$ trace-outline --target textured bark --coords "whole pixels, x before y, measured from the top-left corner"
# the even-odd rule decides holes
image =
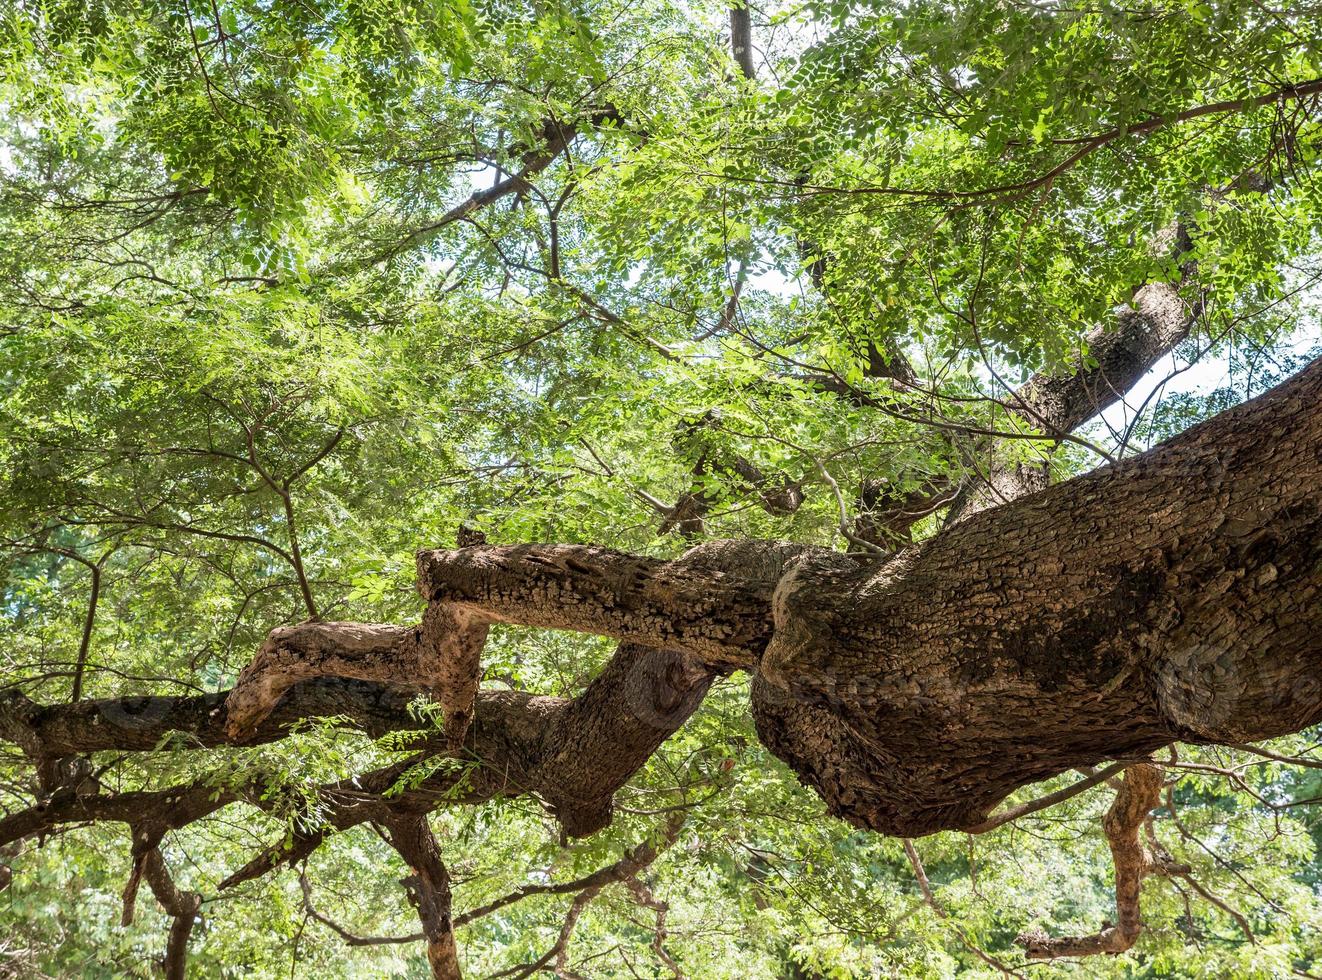
[[[451,890],[448,872],[424,814],[404,814],[387,821],[390,842],[409,865],[411,874],[402,882],[418,912],[427,944],[427,956],[434,980],[462,980],[451,914]]]
[[[1176,284],[1151,282],[1137,291],[1130,305],[1120,312],[1115,323],[1094,330],[1085,338],[1093,366],[1078,365],[1076,372],[1065,375],[1039,375],[1019,390],[1011,404],[1026,421],[1051,433],[1068,433],[1124,396],[1159,360],[1188,336],[1198,312],[1182,299]]]
[[[1103,953],[1119,954],[1133,947],[1143,928],[1140,907],[1141,884],[1154,865],[1153,858],[1142,843],[1140,832],[1150,811],[1160,805],[1163,782],[1161,770],[1154,766],[1139,764],[1126,770],[1112,805],[1103,820],[1103,826],[1112,855],[1115,872],[1116,922],[1089,936],[1075,937],[1049,937],[1040,933],[1025,934],[1018,939],[1030,960],[1085,956]]]
[[[181,827],[203,818],[237,799],[235,794],[206,784],[174,786],[160,791],[131,791],[108,796],[79,796],[68,790],[58,792],[49,799],[0,819],[0,847],[47,831],[61,824],[111,821],[131,824],[141,821],[145,814],[151,814],[155,824],[161,831]]]
[[[444,740],[423,736],[416,744],[420,752],[451,754],[480,764],[455,802],[477,803],[499,795],[535,794],[545,801],[571,837],[590,834],[610,821],[613,795],[689,717],[706,692],[713,675],[692,658],[670,650],[623,644],[595,679],[575,698],[547,697],[512,691],[479,691],[474,719],[458,752]],[[110,699],[42,707],[13,692],[0,701],[0,725],[51,752],[152,751],[164,742],[181,751],[227,745],[226,692],[204,696]],[[204,784],[151,792],[85,797],[63,789],[42,805],[0,819],[0,845],[70,822],[89,820],[139,822],[145,813],[153,813],[160,830],[181,826],[245,797]],[[297,720],[313,717],[345,717],[372,737],[420,727],[407,709],[421,688],[322,677],[295,684],[254,732],[249,743],[280,739]],[[342,800],[335,786],[322,789],[328,805],[344,804],[332,813],[332,824],[340,829],[381,815],[362,801],[363,792],[382,793],[397,781],[405,765],[351,779]],[[454,788],[436,779],[393,799],[399,805],[430,809],[440,801],[436,793]],[[236,881],[254,877],[297,854],[280,846],[232,876]],[[298,846],[315,848],[321,837],[311,833]],[[384,653],[395,647],[388,633],[381,633]],[[332,624],[316,624],[320,638],[333,632]]]
[[[1162,358],[1188,337],[1202,308],[1203,293],[1190,303],[1180,294],[1197,269],[1193,262],[1182,262],[1179,282],[1148,282],[1135,289],[1130,303],[1117,312],[1115,320],[1095,327],[1084,338],[1089,360],[1078,359],[1069,373],[1044,373],[1034,376],[1008,399],[1007,409],[1030,426],[1059,441],[1088,420],[1122,399]],[[994,452],[984,482],[968,484],[952,509],[956,519],[1045,488],[1049,483],[1049,463],[1008,462]],[[1192,249],[1188,226],[1177,220],[1157,234],[1153,249],[1180,263]],[[1055,444],[1046,444],[1048,455]]]
[[[824,797],[832,811],[862,826],[905,837],[976,825],[1011,790],[1073,767],[1150,750],[1175,739],[1233,743],[1293,732],[1322,718],[1322,675],[1316,638],[1322,628],[1320,549],[1322,545],[1322,367],[1321,361],[1275,391],[1203,424],[1158,449],[974,517],[881,565],[854,565],[836,556],[807,555],[783,577],[774,596],[775,633],[754,679],[753,706],[761,739]]]
[[[412,679],[426,683],[440,673],[439,652],[421,629],[354,623],[309,623],[273,630],[252,661],[242,672],[226,703],[226,731],[232,739],[247,739],[289,688],[300,681],[321,676],[332,676],[371,681],[392,681]]]
[[[571,833],[589,833],[610,819],[610,796],[690,713],[713,674],[740,668],[753,672],[753,712],[761,738],[842,818],[901,837],[982,825],[997,802],[1022,785],[1107,759],[1128,759],[1174,740],[1236,744],[1295,731],[1322,718],[1322,676],[1316,638],[1322,632],[1322,361],[1279,388],[1185,433],[1161,448],[970,518],[920,545],[883,560],[773,542],[721,542],[702,546],[669,563],[585,545],[478,546],[419,555],[419,586],[427,600],[484,621],[586,631],[624,640],[609,666],[574,700],[480,691],[463,751],[484,763],[460,802],[520,791],[542,795]],[[227,699],[133,699],[42,708],[13,695],[0,704],[0,729],[31,751],[68,755],[104,747],[149,749],[165,730],[186,731],[200,744],[218,744],[242,690]],[[418,682],[418,629],[307,623],[278,634],[292,650],[305,640],[321,670]],[[273,737],[299,713],[355,711],[367,730],[401,726],[401,696],[377,685],[312,678],[296,685],[255,728],[254,737]],[[0,820],[0,844],[73,820],[133,819],[132,808],[159,801],[157,794],[78,797],[63,789],[47,805]],[[185,786],[168,797],[171,827],[223,805]],[[387,788],[400,773],[382,770],[345,799]],[[337,825],[376,818],[359,802]],[[435,806],[435,796],[420,792],[397,805]],[[301,663],[274,671],[274,685],[307,668]],[[248,672],[247,689],[265,690],[262,670]]]
[[[763,742],[824,798],[833,812],[862,826],[903,837],[979,825],[1012,790],[1071,768],[1148,751],[1173,740],[1240,742],[1296,730],[1322,716],[1314,637],[1322,624],[1317,563],[1322,486],[1322,362],[1280,388],[1182,435],[1156,450],[965,520],[935,538],[884,561],[774,543],[742,542],[705,545],[670,563],[587,546],[477,547],[419,554],[419,587],[427,599],[478,618],[610,635],[640,647],[671,649],[709,670],[751,669],[754,716]],[[581,831],[606,819],[589,805],[569,819]],[[517,771],[544,784],[542,758]],[[604,700],[592,710],[604,724],[609,714]]]
[[[158,902],[172,920],[162,965],[166,980],[184,980],[186,974],[187,946],[202,903],[201,894],[181,890],[175,885],[158,847],[163,831],[159,825],[133,827],[135,850],[132,871],[123,892],[121,925],[126,926],[133,922],[140,883],[145,877]]]
[[[468,607],[450,603],[432,603],[418,629],[355,623],[308,623],[274,630],[241,674],[227,702],[227,731],[231,738],[248,739],[288,689],[301,680],[326,676],[385,682],[410,681],[428,686],[443,710],[446,733],[452,747],[460,747],[472,718],[480,671],[479,660],[491,619]]]
[[[575,545],[523,545],[420,552],[418,556],[418,588],[430,602],[457,605],[499,622],[585,632],[650,646],[683,650],[716,669],[751,668],[771,637],[772,624],[767,614],[772,590],[787,561],[811,548],[780,542],[730,541],[700,545],[673,562],[636,556],[604,548]]]
[[[142,869],[155,897],[162,907],[172,918],[163,965],[166,980],[184,980],[186,973],[187,947],[202,901],[200,894],[178,889],[171,877],[158,848],[153,847],[142,855]]]
[[[694,548],[680,559],[668,562],[591,546],[568,545],[480,546],[418,553],[418,588],[430,604],[420,629],[352,623],[306,623],[273,631],[226,700],[227,730],[233,739],[249,738],[290,686],[323,675],[386,682],[410,681],[435,687],[453,746],[462,743],[477,688],[480,651],[490,624],[500,622],[594,633],[653,647],[683,650],[716,670],[751,667],[770,637],[771,623],[767,613],[771,590],[787,559],[804,550],[802,546],[761,542],[719,542]]]
[[[753,79],[756,74],[753,58],[751,20],[751,10],[747,5],[730,7],[729,18],[731,34],[731,48],[733,57],[745,78]]]

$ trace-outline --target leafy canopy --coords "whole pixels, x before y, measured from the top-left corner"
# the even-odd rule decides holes
[[[1082,441],[1129,453],[1262,388],[1291,369],[1295,328],[1308,319],[1322,196],[1316,176],[1322,9],[1245,0],[1116,4],[815,0],[753,9],[757,77],[746,79],[731,60],[724,7],[667,0],[549,0],[526,6],[458,0],[11,0],[0,33],[0,477],[5,681],[37,700],[226,689],[271,627],[308,617],[414,622],[413,551],[452,542],[460,523],[482,528],[493,541],[580,540],[670,556],[690,544],[660,512],[696,492],[706,503],[702,534],[838,543],[866,481],[907,489],[977,470],[976,433],[1008,432],[1012,451],[1036,460],[1045,441],[1002,403],[1026,377],[1088,365],[1088,334],[1147,281],[1177,282],[1200,314],[1177,364],[1203,359],[1227,378],[1214,392],[1155,398],[1124,434],[1094,423]],[[1013,936],[1039,922],[1086,931],[1108,914],[1106,847],[1096,829],[1105,790],[979,839],[947,834],[919,844],[946,918],[923,904],[901,845],[836,824],[756,742],[739,678],[727,680],[623,793],[610,830],[566,847],[535,800],[437,811],[460,908],[474,907],[531,879],[567,880],[608,863],[656,828],[658,811],[693,806],[677,844],[655,864],[653,890],[670,904],[668,948],[690,977],[996,974],[978,948],[1014,963]],[[1232,753],[1186,750],[1183,760],[1237,773],[1183,770],[1161,832],[1207,893],[1162,880],[1144,893],[1149,934],[1136,952],[1087,967],[1099,975],[1277,975],[1318,969],[1318,871],[1315,773]],[[145,976],[161,920],[147,909],[131,929],[112,925],[130,856],[120,827],[98,825],[13,854],[3,950],[22,968],[58,975]],[[418,975],[417,945],[352,948],[305,915],[296,875],[262,878],[206,906],[191,962],[204,975]],[[96,757],[103,782],[124,789],[206,777],[222,787],[257,772],[296,802],[305,788],[399,758],[408,749],[318,724],[266,748]],[[411,932],[393,853],[364,828],[331,839],[311,860],[319,901],[358,934]],[[266,814],[206,819],[172,837],[167,853],[178,876],[206,895],[257,847],[316,814],[294,803]],[[579,691],[608,651],[587,639],[525,633],[497,637],[486,653],[486,684],[559,694]],[[661,975],[645,914],[626,891],[607,891],[583,914],[570,959],[597,976]],[[564,898],[529,899],[462,932],[466,968],[478,976],[538,959],[561,928]],[[31,802],[30,769],[14,752],[4,758],[5,808]],[[1050,461],[1060,477],[1097,463],[1096,453],[1072,443]],[[802,507],[763,507],[767,487],[802,487]],[[885,367],[904,359],[920,383],[894,386]]]

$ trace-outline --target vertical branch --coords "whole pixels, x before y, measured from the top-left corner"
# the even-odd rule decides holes
[[[303,562],[298,537],[291,495],[287,486],[278,491],[281,498],[285,515],[293,567],[297,578],[304,603],[309,615],[310,620],[319,620],[319,615],[310,586]]]
[[[448,872],[442,860],[438,845],[431,831],[425,814],[409,813],[392,817],[386,824],[392,845],[410,867],[411,874],[402,881],[417,909],[427,942],[427,955],[434,980],[460,980],[461,976],[451,914],[451,892]]]
[[[105,563],[117,551],[117,546],[112,546],[94,562],[74,550],[47,544],[26,545],[15,541],[6,541],[6,543],[21,549],[21,553],[45,552],[67,558],[87,568],[91,574],[89,600],[82,627],[72,683],[70,702],[75,704],[82,699],[83,676],[91,645],[102,583],[102,573]]]
[[[732,6],[729,11],[732,54],[742,73],[746,79],[754,79],[756,74],[753,61],[751,19],[751,8],[745,4]]]
[[[1160,804],[1163,781],[1161,770],[1154,765],[1140,764],[1126,769],[1113,803],[1102,821],[1112,854],[1115,870],[1116,923],[1093,935],[1080,937],[1049,937],[1039,932],[1023,934],[1018,940],[1030,959],[1051,959],[1062,957],[1125,952],[1134,945],[1143,928],[1139,902],[1142,880],[1158,866],[1142,842],[1140,834],[1150,811]]]
[[[158,846],[152,845],[135,856],[132,872],[123,893],[123,909],[121,923],[126,926],[132,923],[138,888],[144,876],[161,907],[172,917],[163,964],[165,980],[185,980],[188,945],[202,902],[202,896],[195,892],[180,890],[172,880]],[[149,840],[155,835],[147,830],[145,838]],[[143,832],[134,830],[135,841]]]
[[[81,700],[84,674],[87,660],[89,655],[102,582],[102,570],[106,561],[114,551],[113,547],[94,563],[79,558],[75,558],[87,566],[91,573],[90,594],[75,665],[70,701],[75,703]]]
[[[24,840],[19,840],[0,847],[0,859],[4,859],[4,863],[0,863],[0,892],[4,891],[10,886],[13,876],[12,861],[21,854],[24,846]]]
[[[341,425],[327,443],[315,454],[279,484],[257,462],[254,443],[249,436],[249,452],[254,468],[268,482],[281,498],[285,515],[290,544],[290,554],[303,598],[311,620],[318,620],[319,616],[304,565],[297,530],[291,491],[293,484],[323,460],[338,446],[347,429]]]
[[[247,448],[247,459],[251,468],[281,500],[290,547],[288,557],[297,580],[309,620],[316,621],[320,618],[304,564],[299,540],[291,490],[294,483],[329,455],[341,441],[346,431],[342,425],[322,448],[284,480],[278,480],[273,473],[264,466],[258,458],[254,428],[241,421]]]

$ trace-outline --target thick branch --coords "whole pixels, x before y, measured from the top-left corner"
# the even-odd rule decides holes
[[[746,79],[755,79],[756,73],[753,57],[751,21],[751,8],[746,5],[735,5],[729,9],[729,20],[731,35],[731,47],[732,55]]]
[[[678,650],[719,671],[754,664],[771,635],[770,593],[785,562],[805,548],[761,542],[712,542],[669,562],[591,546],[568,545],[474,546],[452,550],[423,551],[418,554],[418,588],[430,604],[421,629],[349,623],[309,623],[274,630],[240,678],[227,702],[229,734],[240,739],[253,731],[286,690],[300,680],[329,675],[375,681],[407,680],[433,686],[444,709],[451,745],[460,745],[477,688],[479,654],[489,625],[497,622],[589,632],[651,647]]]
[[[390,800],[426,810],[444,803],[477,803],[499,795],[535,794],[545,800],[570,835],[586,835],[609,823],[613,795],[689,717],[705,693],[713,675],[690,658],[676,652],[625,644],[578,697],[566,699],[506,691],[481,692],[462,749],[455,752],[423,732],[416,745],[425,754],[441,751],[476,765],[465,774],[463,793],[455,793],[456,775],[443,773]],[[0,733],[13,734],[47,751],[151,751],[166,740],[178,750],[226,745],[226,693],[190,698],[112,699],[42,707],[14,694],[0,704]],[[163,828],[183,826],[241,798],[239,793],[202,784],[161,791],[82,797],[64,789],[47,803],[0,820],[0,845],[67,823],[102,820],[139,821],[143,813],[160,813]],[[406,709],[418,690],[321,677],[292,686],[253,737],[264,742],[282,737],[293,723],[308,717],[345,716],[372,736],[419,727]],[[384,796],[416,759],[322,789],[333,831],[379,817]],[[322,829],[299,833],[292,849],[279,845],[234,874],[227,885],[254,877],[311,852],[325,836]],[[322,634],[331,624],[308,625]]]
[[[1322,717],[1315,639],[1322,623],[1322,364],[1321,360],[1269,394],[1224,413],[1154,450],[972,517],[879,566],[795,566],[776,589],[774,636],[753,679],[754,713],[760,737],[842,816],[883,832],[905,836],[980,825],[1012,789],[1073,768],[1140,754],[1175,740],[1237,744],[1299,730]]]
[[[142,871],[160,905],[172,918],[164,961],[164,973],[167,980],[185,980],[186,972],[187,945],[202,903],[202,897],[197,893],[178,889],[170,875],[160,851],[157,847],[152,847],[140,857]]]
[[[1074,373],[1066,375],[1038,375],[1019,389],[1009,405],[1030,424],[1051,433],[1067,433],[1123,398],[1156,363],[1189,335],[1199,311],[1179,295],[1179,283],[1152,282],[1138,290],[1129,306],[1118,314],[1115,323],[1096,328],[1085,338],[1092,366],[1077,365]]]
[[[46,802],[0,819],[0,847],[26,837],[46,832],[62,824],[110,821],[136,823],[147,813],[153,814],[154,821],[162,830],[180,827],[200,819],[237,799],[235,794],[208,785],[179,785],[166,790],[125,792],[109,796],[79,796],[69,790],[61,791]]]
[[[770,592],[785,561],[804,547],[760,542],[720,542],[693,550],[669,562],[592,546],[570,545],[491,546],[450,551],[423,551],[418,554],[418,584],[425,598],[471,610],[495,622],[587,632],[649,646],[682,650],[713,666],[727,669],[752,665],[770,637]]]

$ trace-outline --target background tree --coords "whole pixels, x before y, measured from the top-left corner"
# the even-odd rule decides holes
[[[227,975],[749,976],[994,975],[1089,952],[1095,974],[1311,975],[1319,970],[1314,755],[1322,424],[1316,356],[1318,12],[1311,4],[827,4],[731,8],[661,2],[473,6],[465,2],[49,3],[7,5],[0,57],[4,603],[2,969],[20,975]],[[1181,394],[1175,375],[1211,382]]]

